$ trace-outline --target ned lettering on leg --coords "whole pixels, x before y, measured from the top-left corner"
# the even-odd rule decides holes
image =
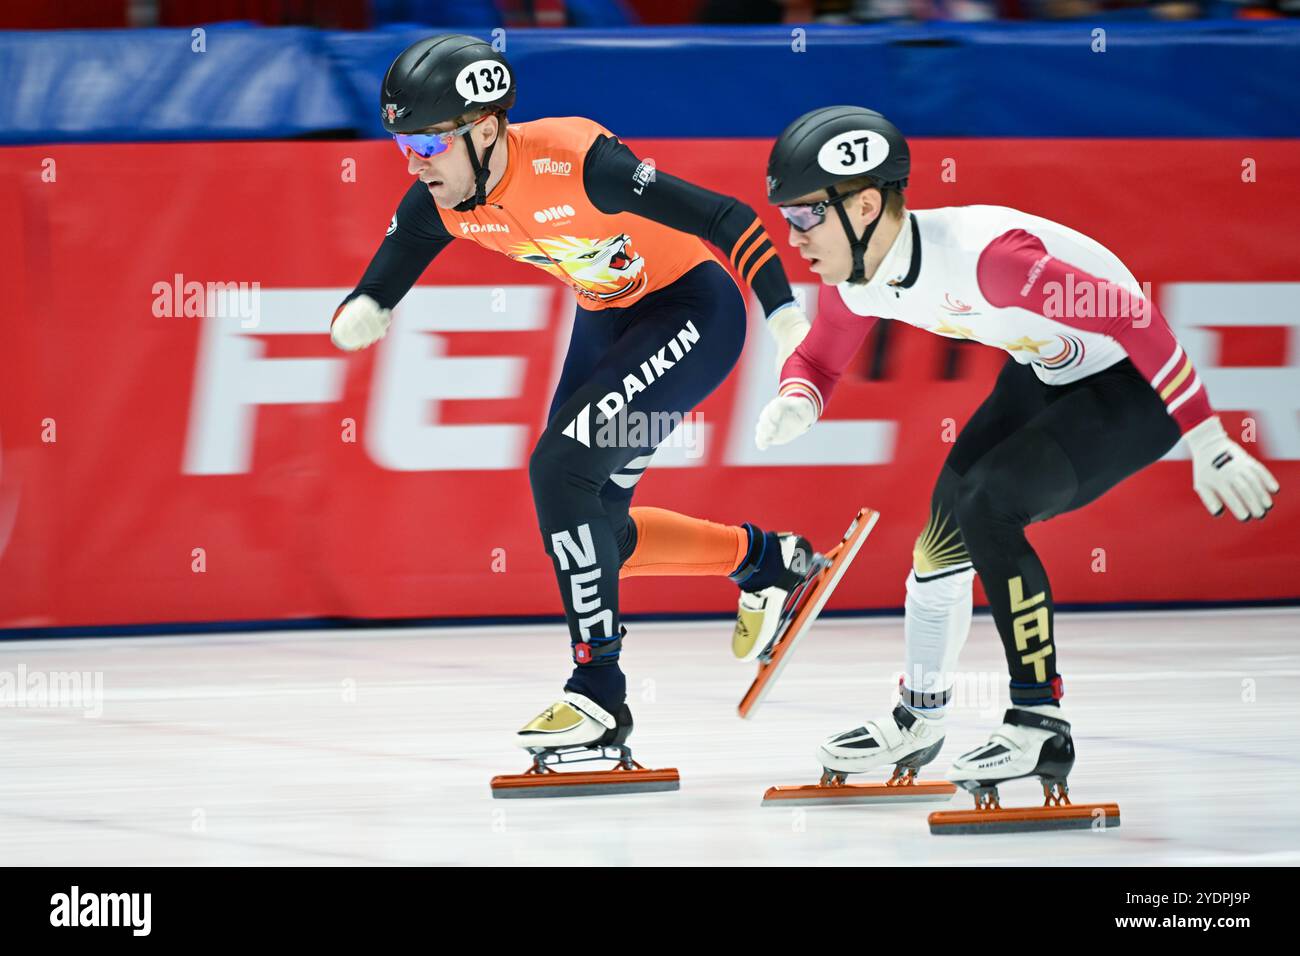
[[[594,628],[598,625],[604,630],[603,637],[612,637],[614,630],[612,610],[602,607],[598,583],[602,572],[597,563],[595,548],[589,524],[585,523],[578,528],[578,540],[567,530],[552,534],[552,549],[561,572],[569,572],[571,560],[580,569],[590,569],[571,574],[569,579],[572,604],[576,614],[580,615],[578,622],[584,641],[591,637]]]

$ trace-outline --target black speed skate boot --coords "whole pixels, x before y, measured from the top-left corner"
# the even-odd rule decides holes
[[[1003,723],[984,744],[956,758],[947,778],[975,796],[975,811],[953,811],[930,814],[931,833],[1024,832],[1061,829],[1101,829],[1119,826],[1119,807],[1114,804],[1071,804],[1067,780],[1076,760],[1070,724],[1061,717],[1058,706],[1013,706],[1006,711]],[[1043,806],[1024,808],[1003,808],[998,790],[1000,784],[1029,777],[1039,778],[1045,798]]]

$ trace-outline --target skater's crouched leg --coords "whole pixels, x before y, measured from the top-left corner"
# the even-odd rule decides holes
[[[977,568],[980,563],[979,551],[987,549],[991,541],[1001,536],[1023,539],[1023,529],[1029,524],[1047,519],[1068,509],[1078,487],[1077,477],[1072,463],[1054,437],[1030,425],[1021,429],[984,455],[963,477],[951,496],[961,535]]]
[[[907,573],[904,623],[906,658],[902,691],[903,702],[914,710],[938,717],[950,700],[958,656],[968,636],[972,613],[973,566],[956,516],[956,501],[962,486],[962,478],[949,464],[945,464],[933,490],[928,521],[914,542],[912,569]]]
[[[562,433],[563,412],[540,439],[529,461],[529,476],[544,546],[553,561],[569,628],[575,669],[566,689],[588,696],[605,709],[616,712],[626,697],[626,680],[618,664],[622,631],[618,619],[618,578],[621,561],[619,542],[599,494],[612,469],[601,449],[588,448]]]
[[[1053,436],[1030,425],[1017,432],[986,454],[964,477],[955,497],[955,511],[961,534],[986,593],[1004,647],[1011,678],[1012,704],[1054,703],[1060,694],[1050,582],[1040,559],[1027,540],[1024,528],[1068,509],[1079,485],[1073,464]]]
[[[914,564],[905,581],[905,616],[904,621],[906,656],[903,685],[901,690],[903,702],[913,709],[937,713],[950,703],[959,656],[968,636],[972,619],[974,571],[967,560],[963,566],[946,571],[935,572]]]

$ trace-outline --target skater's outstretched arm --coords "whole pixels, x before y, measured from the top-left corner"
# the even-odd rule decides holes
[[[629,147],[613,136],[597,136],[585,157],[583,172],[585,192],[595,207],[605,214],[629,212],[704,239],[723,251],[736,271],[758,297],[778,346],[778,369],[808,332],[809,322],[797,305],[775,246],[754,209],[734,197],[716,193],[658,170],[651,160],[640,160]]]
[[[820,291],[817,317],[809,333],[781,368],[778,397],[769,402],[761,414],[756,429],[756,444],[760,449],[786,443],[808,431],[821,415],[846,367],[878,319],[855,315],[845,308],[837,289],[832,286],[823,286]]]
[[[343,301],[335,312],[331,325],[331,337],[338,347],[351,351],[369,346],[383,336],[389,324],[392,309],[404,297],[433,259],[453,238],[445,227],[424,182],[415,181],[401,201],[385,236],[357,286]]]
[[[1210,513],[1217,517],[1227,507],[1240,520],[1263,518],[1272,505],[1270,494],[1279,491],[1278,483],[1267,469],[1228,438],[1209,401],[1205,386],[1155,303],[1050,255],[1040,238],[1018,228],[999,236],[982,251],[976,271],[982,294],[996,307],[1022,307],[1060,323],[1111,337],[1122,346],[1135,367],[1145,376],[1182,432],[1193,455],[1194,486]]]

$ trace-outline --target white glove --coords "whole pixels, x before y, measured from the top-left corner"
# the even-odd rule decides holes
[[[807,335],[811,328],[811,324],[802,310],[792,302],[777,309],[767,320],[767,327],[776,341],[777,351],[776,371],[779,380],[786,361]]]
[[[1212,416],[1188,431],[1184,437],[1192,454],[1194,488],[1211,514],[1217,518],[1226,506],[1238,520],[1245,521],[1251,516],[1262,519],[1272,506],[1271,494],[1279,491],[1279,484],[1266,467],[1248,454],[1227,436],[1218,417]]]
[[[336,312],[331,325],[331,339],[335,346],[346,351],[353,351],[368,347],[384,336],[391,322],[391,311],[380,307],[374,299],[366,295],[361,295],[340,307]]]
[[[780,396],[769,401],[760,414],[756,427],[755,440],[758,450],[764,450],[773,445],[785,444],[809,431],[817,420],[816,406],[810,398],[798,393],[785,396]]]

